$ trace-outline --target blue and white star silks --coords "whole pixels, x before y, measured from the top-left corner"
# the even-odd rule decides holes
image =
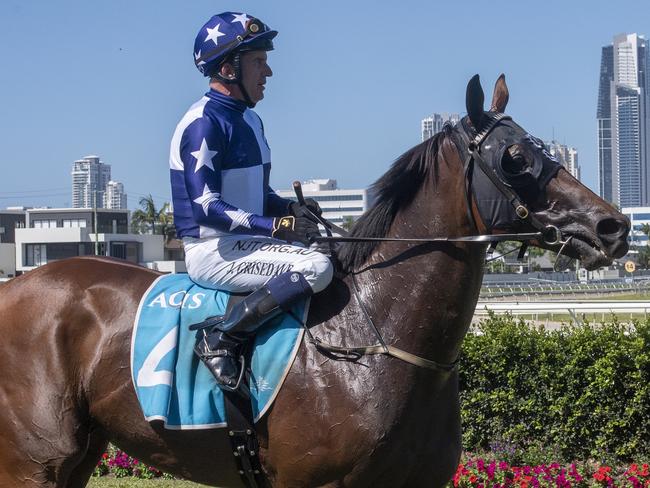
[[[194,172],[196,172],[203,166],[204,166],[214,171],[212,159],[217,153],[217,151],[212,151],[208,148],[205,137],[202,142],[199,150],[191,152],[191,154],[197,161]]]
[[[189,109],[177,127],[171,143],[170,172],[175,224],[179,237],[216,237],[233,234],[271,236],[273,217],[287,215],[289,200],[278,197],[268,184],[271,165],[270,150],[264,136],[262,123],[258,116],[243,103],[212,90]]]
[[[249,18],[246,14],[242,14],[232,13],[233,19],[230,23],[239,22],[243,28],[246,28],[246,24],[249,19]]]
[[[232,220],[232,222],[229,230],[231,231],[235,229],[240,226],[245,227],[250,229],[251,225],[248,218],[252,217],[252,214],[239,210],[231,211],[227,210],[223,212]]]
[[[201,50],[197,51],[199,52],[194,53],[195,62],[197,65],[198,66],[204,65],[206,63],[203,60],[199,61],[199,58],[201,58]]]
[[[203,194],[192,201],[198,204],[203,208],[206,217],[209,212],[209,203],[216,200],[220,197],[220,193],[213,192],[210,190],[207,184],[205,184]]]
[[[219,67],[232,50],[260,40],[267,40],[266,50],[272,49],[272,39],[277,35],[277,31],[272,30],[258,19],[255,19],[255,27],[249,31],[249,25],[254,18],[243,13],[231,12],[224,12],[213,16],[201,27],[195,39],[193,51],[194,63],[201,73],[205,76],[211,76]]]
[[[208,27],[207,26],[206,30],[208,34],[204,41],[205,43],[209,40],[213,41],[215,45],[219,45],[218,38],[224,36],[225,34],[219,31],[220,24],[218,24],[213,28],[212,29]]]

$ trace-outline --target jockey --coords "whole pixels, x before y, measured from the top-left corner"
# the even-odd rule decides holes
[[[176,128],[171,144],[170,167],[175,226],[184,246],[188,274],[197,284],[234,293],[252,292],[211,328],[203,329],[205,337],[196,344],[195,352],[213,373],[220,387],[232,390],[238,389],[243,372],[242,350],[245,343],[262,323],[288,309],[298,300],[323,290],[332,280],[333,267],[328,257],[307,247],[312,237],[319,234],[317,225],[301,205],[278,196],[269,185],[271,158],[261,119],[252,109],[264,96],[266,79],[272,75],[266,53],[274,48],[272,40],[278,33],[257,19],[242,13],[225,12],[212,17],[199,31],[194,44],[194,63],[201,73],[210,78],[209,91],[189,109]],[[305,204],[310,211],[320,214],[320,206],[309,198]]]

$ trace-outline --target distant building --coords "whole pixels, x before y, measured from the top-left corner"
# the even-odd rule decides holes
[[[164,260],[164,238],[160,235],[149,235],[129,234],[129,210],[124,210],[65,208],[50,208],[46,209],[25,209],[25,227],[15,228],[15,254],[16,272],[21,273],[52,261],[76,256],[95,255],[110,256],[136,263],[148,264]]]
[[[625,207],[620,211],[629,218],[631,223],[631,231],[628,237],[628,242],[634,246],[644,246],[648,245],[648,235],[642,231],[644,224],[650,225],[650,206],[644,207]]]
[[[430,138],[437,133],[441,131],[444,124],[448,122],[453,125],[457,124],[460,120],[460,116],[458,114],[440,113],[435,113],[421,121],[421,141],[424,141]]]
[[[599,194],[605,199],[622,207],[630,207],[650,205],[650,78],[648,74],[650,67],[650,51],[647,39],[636,34],[622,34],[614,37],[612,45],[602,47],[597,115],[599,159]]]
[[[577,179],[580,180],[580,167],[578,163],[578,152],[575,148],[559,143],[556,141],[544,142],[551,155],[557,158],[564,168]]]
[[[99,157],[94,155],[89,155],[73,163],[72,172],[72,208],[104,208],[104,195],[107,185],[111,179],[111,169],[110,165],[101,162]]]
[[[25,209],[21,208],[9,208],[5,210],[0,210],[0,279],[5,279],[13,277],[16,273],[15,242],[15,233],[17,229],[24,228],[26,220]]]
[[[104,208],[111,209],[127,209],[127,196],[124,190],[123,184],[112,180],[107,183],[104,196]]]
[[[356,220],[368,209],[371,204],[367,189],[356,189],[348,190],[338,189],[336,180],[332,179],[312,179],[302,183],[303,196],[312,198],[318,202],[323,211],[323,217],[332,222],[339,225],[349,219]],[[282,197],[296,200],[295,192],[292,190],[281,190],[276,192]]]

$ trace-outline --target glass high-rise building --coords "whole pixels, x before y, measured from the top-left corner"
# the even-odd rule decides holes
[[[597,114],[598,128],[599,172],[599,194],[605,199],[622,207],[630,207],[650,205],[650,78],[647,73],[650,66],[650,51],[647,39],[636,34],[622,34],[614,37],[612,45],[602,48]]]

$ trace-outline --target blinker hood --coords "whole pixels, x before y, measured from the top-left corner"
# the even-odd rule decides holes
[[[540,192],[544,191],[548,183],[557,173],[561,167],[558,161],[547,151],[542,142],[529,134],[510,119],[503,119],[495,126],[481,145],[479,150],[483,159],[505,185],[513,190],[523,202],[530,203],[536,199]],[[510,229],[521,221],[515,212],[515,208],[512,203],[494,184],[478,165],[473,166],[471,185],[480,216],[489,231],[496,229]],[[517,152],[525,161],[519,168],[516,164],[507,164],[510,156],[505,152],[514,145],[518,145]],[[461,124],[467,138],[471,132],[464,118]]]

